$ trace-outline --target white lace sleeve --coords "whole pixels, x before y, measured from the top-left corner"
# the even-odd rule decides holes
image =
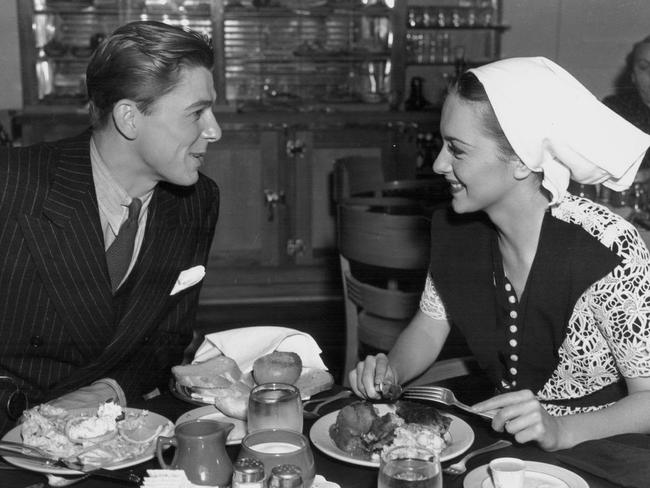
[[[610,274],[593,285],[590,305],[596,317],[600,317],[598,325],[615,359],[618,369],[623,376],[629,377],[650,376],[650,253],[636,229],[630,225],[626,225],[622,230],[619,226],[619,237],[612,242],[614,250],[623,258],[621,265],[616,267]]]
[[[444,320],[448,319],[445,308],[429,274],[427,276],[424,290],[421,298],[419,307],[422,312],[433,319]]]

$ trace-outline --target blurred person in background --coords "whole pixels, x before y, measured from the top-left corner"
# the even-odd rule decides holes
[[[635,44],[631,52],[627,57],[625,69],[619,77],[617,93],[604,98],[603,103],[627,120],[646,133],[650,135],[650,35]],[[647,175],[643,179],[650,175],[650,151],[645,157],[641,165],[642,175]]]

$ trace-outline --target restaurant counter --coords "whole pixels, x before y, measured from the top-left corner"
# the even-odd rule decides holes
[[[498,457],[516,457],[529,461],[535,461],[563,467],[572,471],[582,477],[588,483],[590,488],[615,488],[619,486],[603,479],[561,463],[553,453],[543,451],[534,444],[521,445],[515,444],[509,447],[477,456],[467,462],[468,471],[464,475],[454,476],[445,475],[443,480],[444,488],[482,488],[479,486],[463,487],[463,480],[474,468],[481,466]],[[343,488],[375,488],[377,484],[377,469],[348,463],[333,458],[321,452],[312,444],[317,473],[323,476],[329,481],[337,483]],[[0,486],[10,488],[46,488],[48,484],[43,474],[27,471],[0,461]],[[175,422],[180,415],[197,407],[173,396],[170,392],[166,391],[160,396],[130,407],[146,409],[164,416]],[[508,435],[494,432],[488,422],[478,417],[454,409],[449,411],[469,424],[475,433],[475,440],[467,452],[487,445],[501,438],[509,439]],[[121,485],[117,482],[93,477],[74,485],[79,488],[114,488]],[[128,468],[138,475],[145,476],[147,469],[161,469],[155,458],[141,464]],[[355,400],[348,398],[326,405],[320,411],[324,414],[338,409]],[[461,388],[458,383],[446,385],[454,387],[461,400],[470,401],[466,394],[464,397],[460,390],[468,390],[466,381]],[[227,446],[228,455],[234,460],[239,452],[239,445]],[[308,436],[314,420],[304,419],[304,433]],[[443,462],[443,467],[460,459],[460,455],[452,460]],[[321,392],[318,396],[328,396],[331,392]]]

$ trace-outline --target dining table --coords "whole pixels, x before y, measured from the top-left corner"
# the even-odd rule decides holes
[[[508,433],[500,433],[493,430],[489,421],[473,414],[469,414],[457,409],[438,404],[430,403],[432,407],[461,419],[469,425],[474,433],[474,439],[466,452],[488,445],[499,439],[507,439],[512,441],[512,445],[499,450],[477,455],[467,462],[467,472],[461,475],[443,475],[443,488],[483,488],[463,485],[465,478],[473,469],[486,464],[491,460],[498,457],[512,457],[561,467],[569,470],[583,478],[590,488],[618,488],[622,486],[562,463],[554,452],[544,451],[534,443],[518,444]],[[378,468],[360,465],[335,458],[323,452],[312,444],[316,472],[327,480],[338,484],[342,488],[376,488]],[[129,407],[145,409],[161,415],[174,422],[183,414],[199,407],[174,394],[173,388],[153,398],[133,403]],[[13,466],[2,459],[0,463],[0,486],[10,488],[46,488],[48,484],[45,476],[41,473],[31,471]],[[461,400],[470,403],[479,399],[473,398],[473,393],[480,390],[472,387],[472,378],[462,377],[443,381],[443,385],[452,388]],[[118,482],[97,477],[90,477],[74,485],[79,488],[113,488],[124,485]],[[149,469],[161,469],[155,456],[137,465],[122,469],[144,477]],[[338,410],[346,405],[359,399],[352,395],[324,406],[320,412],[321,416]],[[318,393],[313,398],[327,397],[344,388],[336,384],[332,389]],[[228,454],[234,462],[238,454],[240,446],[235,444],[226,447]],[[317,419],[304,418],[304,434],[309,437],[310,430]],[[442,462],[443,468],[462,457],[460,453],[456,458]]]

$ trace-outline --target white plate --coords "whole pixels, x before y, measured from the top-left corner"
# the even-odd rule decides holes
[[[176,420],[176,425],[190,420],[205,419],[220,421],[234,424],[234,427],[229,434],[226,443],[228,445],[240,444],[247,431],[247,425],[245,421],[226,416],[213,406],[206,406],[187,411]]]
[[[572,472],[561,467],[545,463],[530,461],[525,461],[527,470],[525,477],[525,481],[524,488],[536,488],[540,487],[549,488],[589,488],[589,486],[583,478]],[[473,470],[464,478],[463,488],[494,488],[491,478],[488,471],[488,465],[486,464]]]
[[[7,462],[28,470],[44,473],[63,474],[78,474],[78,471],[62,468],[46,466],[37,462],[33,462],[25,459],[12,457],[13,456],[2,456]],[[142,455],[104,466],[108,470],[117,470],[133,466],[149,460],[155,456],[156,440],[154,439]],[[169,420],[161,415],[148,411],[147,417],[147,426],[155,430],[159,426],[163,426],[163,431],[173,432],[173,423]],[[21,431],[21,426],[16,426],[4,435],[2,441],[22,442]],[[127,408],[126,411],[136,414],[143,411],[139,409]]]
[[[339,411],[337,410],[322,417],[315,422],[310,431],[310,438],[313,444],[321,451],[336,459],[358,465],[370,467],[379,467],[379,462],[355,457],[338,448],[330,436],[329,431],[330,426],[334,424]],[[452,439],[452,443],[443,450],[441,454],[441,461],[446,461],[455,457],[466,451],[472,444],[474,440],[474,433],[470,426],[463,420],[451,414],[445,413],[443,414],[452,419],[449,429],[449,433]],[[390,411],[394,411],[391,407],[385,404],[375,404],[380,416]]]

